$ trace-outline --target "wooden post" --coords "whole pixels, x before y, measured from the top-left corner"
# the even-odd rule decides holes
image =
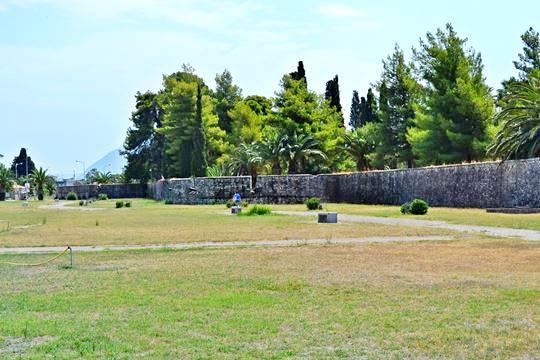
[[[68,246],[70,258],[70,267],[73,267],[73,252],[71,246]]]

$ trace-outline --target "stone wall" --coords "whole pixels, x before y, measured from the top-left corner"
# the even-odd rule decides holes
[[[514,207],[519,206],[540,207],[540,158],[526,160],[455,165],[398,170],[376,171],[344,174],[318,175],[262,176],[257,179],[255,191],[251,191],[251,177],[217,177],[162,180],[148,185],[146,191],[140,188],[136,191],[122,192],[122,187],[132,185],[106,185],[105,187],[119,187],[117,192],[110,191],[110,197],[138,197],[144,193],[157,200],[166,200],[179,204],[209,204],[223,202],[231,198],[235,192],[239,192],[243,198],[253,202],[276,203],[300,203],[309,197],[317,196],[328,202],[342,202],[372,204],[387,204],[398,205],[416,198],[423,198],[434,206],[484,208],[491,207]],[[77,187],[76,192],[89,192],[89,185]],[[66,195],[68,190],[62,189]]]
[[[145,184],[107,184],[103,185],[85,185],[63,186],[58,187],[57,192],[57,196],[61,199],[65,199],[68,193],[72,191],[76,193],[79,199],[96,198],[101,193],[107,194],[109,198],[143,198],[147,196],[147,188]]]

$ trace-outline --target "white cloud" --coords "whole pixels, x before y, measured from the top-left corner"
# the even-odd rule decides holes
[[[329,3],[321,3],[318,7],[318,11],[323,14],[328,16],[335,17],[358,17],[366,15],[359,10],[345,4]]]

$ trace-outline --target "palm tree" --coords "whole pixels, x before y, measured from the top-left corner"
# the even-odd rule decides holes
[[[255,143],[249,144],[242,143],[233,153],[229,163],[229,167],[232,173],[236,174],[236,176],[240,176],[251,175],[251,191],[253,192],[256,187],[256,183],[259,169],[263,162],[263,160],[259,154]]]
[[[38,200],[41,200],[40,201],[44,199],[44,188],[48,180],[47,170],[45,170],[41,167],[38,169],[34,169],[34,170],[31,174],[31,179],[34,184],[34,185],[37,190]]]
[[[285,134],[281,133],[274,133],[266,137],[265,137],[263,141],[257,143],[257,148],[260,155],[264,162],[268,163],[271,168],[271,173],[274,175],[280,175],[282,172],[282,165],[283,153],[285,149],[286,141],[287,138]]]
[[[282,152],[288,161],[288,170],[289,174],[301,173],[305,168],[306,164],[309,160],[316,159],[326,160],[326,155],[321,151],[319,142],[310,135],[304,134],[299,135],[295,132],[292,136],[288,136],[285,142],[285,145]]]
[[[364,128],[359,128],[351,132],[346,133],[344,137],[345,143],[344,149],[355,159],[357,171],[364,171],[369,170],[369,166],[367,158],[368,154],[373,151],[374,147],[373,142],[369,140],[366,133]]]
[[[110,172],[104,172],[96,171],[92,179],[92,181],[96,183],[101,185],[110,183],[113,181],[114,177]]]
[[[2,164],[0,164],[0,201],[4,201],[6,192],[8,192],[12,190],[13,186],[12,175],[11,171]]]
[[[540,71],[534,71],[529,74],[529,78],[527,82],[520,82],[512,84],[508,87],[508,92],[504,99],[503,109],[496,115],[495,120],[503,125],[495,137],[494,141],[489,150],[493,154],[506,160],[512,158],[523,158],[540,156]]]

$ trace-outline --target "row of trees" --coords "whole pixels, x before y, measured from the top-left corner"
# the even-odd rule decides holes
[[[146,180],[167,177],[211,176],[252,174],[255,180],[257,174],[313,173],[406,167],[466,162],[495,158],[516,158],[539,155],[538,76],[540,69],[540,54],[539,35],[531,28],[522,36],[524,48],[515,64],[519,76],[505,81],[495,97],[485,83],[481,55],[467,45],[467,39],[460,38],[451,25],[428,34],[413,51],[413,57],[409,62],[398,45],[384,61],[382,75],[363,98],[354,90],[347,129],[342,113],[338,75],[328,81],[324,95],[319,95],[309,90],[304,64],[300,61],[296,71],[284,75],[273,98],[256,95],[244,97],[227,70],[215,77],[216,89],[209,88],[190,66],[183,66],[182,71],[163,77],[163,87],[159,92],[136,93],[136,107],[124,146],[124,153],[128,161],[125,173],[126,180]]]
[[[43,200],[46,190],[51,196],[55,188],[55,183],[54,178],[47,174],[47,170],[41,168],[34,168],[30,174],[23,178],[32,186],[34,194],[38,196],[38,200]],[[0,163],[0,201],[5,201],[6,192],[11,192],[15,184],[17,183],[12,171]]]

